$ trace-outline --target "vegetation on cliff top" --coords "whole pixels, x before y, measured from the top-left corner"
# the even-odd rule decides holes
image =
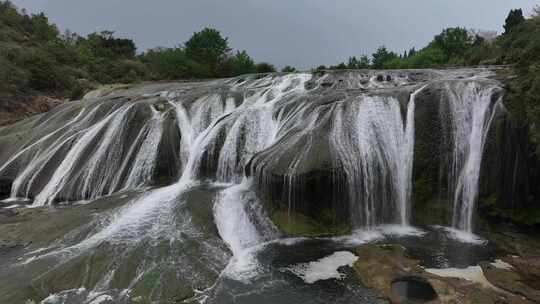
[[[363,55],[358,58],[350,57],[348,62],[329,67],[329,69],[357,69],[361,68],[390,69],[443,68],[449,67],[486,65],[495,64],[512,66],[515,78],[506,83],[507,94],[505,104],[517,123],[528,126],[532,142],[537,146],[532,150],[540,157],[540,93],[540,39],[540,7],[535,9],[533,13],[529,18],[525,18],[521,9],[511,10],[504,24],[505,32],[498,36],[495,32],[471,31],[464,28],[447,28],[439,34],[425,47],[419,50],[412,48],[402,54],[395,53],[382,46],[370,57]],[[326,66],[319,66],[314,70],[325,70]]]
[[[233,52],[228,40],[217,30],[208,28],[196,33],[182,45],[174,48],[155,48],[138,55],[134,40],[115,37],[113,32],[105,31],[83,37],[71,32],[60,33],[57,27],[49,21],[45,13],[29,14],[17,8],[9,1],[0,1],[0,66],[0,100],[11,100],[34,94],[44,94],[74,99],[80,98],[85,91],[99,84],[130,83],[146,80],[166,80],[227,77],[250,73],[275,72],[275,67],[268,63],[257,63],[244,51]],[[460,27],[444,29],[425,47],[418,50],[414,48],[399,54],[382,46],[371,56],[350,57],[347,62],[330,67],[330,69],[365,69],[437,68],[488,64],[514,64],[517,78],[508,83],[507,106],[520,123],[530,126],[531,136],[537,147],[536,152],[540,155],[540,95],[536,92],[540,91],[540,10],[536,10],[530,18],[524,18],[522,10],[517,9],[510,12],[504,26],[505,32],[499,36],[492,32],[470,31]],[[284,73],[296,71],[293,66],[283,68]],[[320,66],[314,70],[325,70],[326,66]]]
[[[0,98],[6,100],[34,94],[44,94],[61,97],[78,98],[89,88],[99,84],[122,83],[131,83],[143,80],[159,80],[228,77],[248,73],[276,71],[274,67],[267,63],[256,64],[246,51],[232,52],[227,38],[222,37],[219,31],[207,28],[194,34],[182,47],[170,48],[157,48],[138,55],[134,40],[114,37],[114,32],[106,31],[90,34],[86,37],[67,31],[62,34],[44,13],[30,14],[17,8],[9,1],[0,1],[0,66]]]

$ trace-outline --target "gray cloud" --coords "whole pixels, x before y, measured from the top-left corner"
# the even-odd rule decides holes
[[[400,52],[413,46],[422,47],[437,33],[446,27],[452,26],[501,31],[505,17],[511,8],[524,8],[527,12],[539,2],[535,0],[373,0],[266,0],[91,0],[13,0],[15,4],[32,12],[43,11],[62,29],[68,29],[83,34],[104,29],[113,30],[119,35],[134,38],[140,50],[160,46],[174,46],[186,41],[192,33],[206,26],[212,26],[222,31],[230,40],[234,49],[245,49],[258,61],[269,61],[279,66],[292,65],[302,68],[309,68],[319,64],[333,64],[344,60],[350,55],[371,54],[379,45],[385,45],[391,49]]]

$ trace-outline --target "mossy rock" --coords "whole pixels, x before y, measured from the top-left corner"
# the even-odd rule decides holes
[[[323,224],[326,221],[322,221],[303,215],[303,214],[294,212],[290,213],[284,210],[280,211],[276,211],[272,212],[271,219],[278,228],[288,236],[297,237],[303,236],[306,237],[313,237],[330,236],[348,234],[351,230],[350,225],[344,224],[327,225]]]

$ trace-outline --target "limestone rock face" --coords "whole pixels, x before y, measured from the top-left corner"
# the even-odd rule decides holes
[[[427,224],[452,225],[458,211],[466,211],[468,219],[491,214],[499,216],[510,210],[534,206],[534,201],[516,199],[515,193],[528,193],[529,184],[523,182],[528,173],[526,138],[507,115],[500,101],[502,94],[501,84],[491,78],[492,72],[486,69],[448,71],[426,70],[374,71],[346,71],[309,74],[288,74],[252,75],[200,83],[158,83],[106,89],[89,94],[86,99],[62,104],[49,112],[0,129],[0,197],[28,198],[36,205],[63,203],[97,198],[128,189],[168,185],[182,177],[239,183],[246,177],[254,181],[255,189],[270,213],[301,218],[331,229],[316,229],[342,233],[352,229],[387,224]],[[486,110],[480,148],[480,160],[474,155],[481,168],[468,168],[468,131],[458,126],[472,124],[472,113]],[[469,169],[476,170],[474,179],[463,181]],[[460,205],[463,200],[469,202],[470,210]],[[485,108],[474,108],[484,102]]]

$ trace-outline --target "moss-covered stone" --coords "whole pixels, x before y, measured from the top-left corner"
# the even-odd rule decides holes
[[[329,236],[346,234],[351,231],[351,227],[347,223],[335,224],[322,224],[328,221],[317,220],[296,212],[290,213],[286,211],[274,211],[271,216],[271,219],[278,228],[287,235],[295,237],[300,236],[312,237]],[[325,215],[325,212],[321,213]]]

